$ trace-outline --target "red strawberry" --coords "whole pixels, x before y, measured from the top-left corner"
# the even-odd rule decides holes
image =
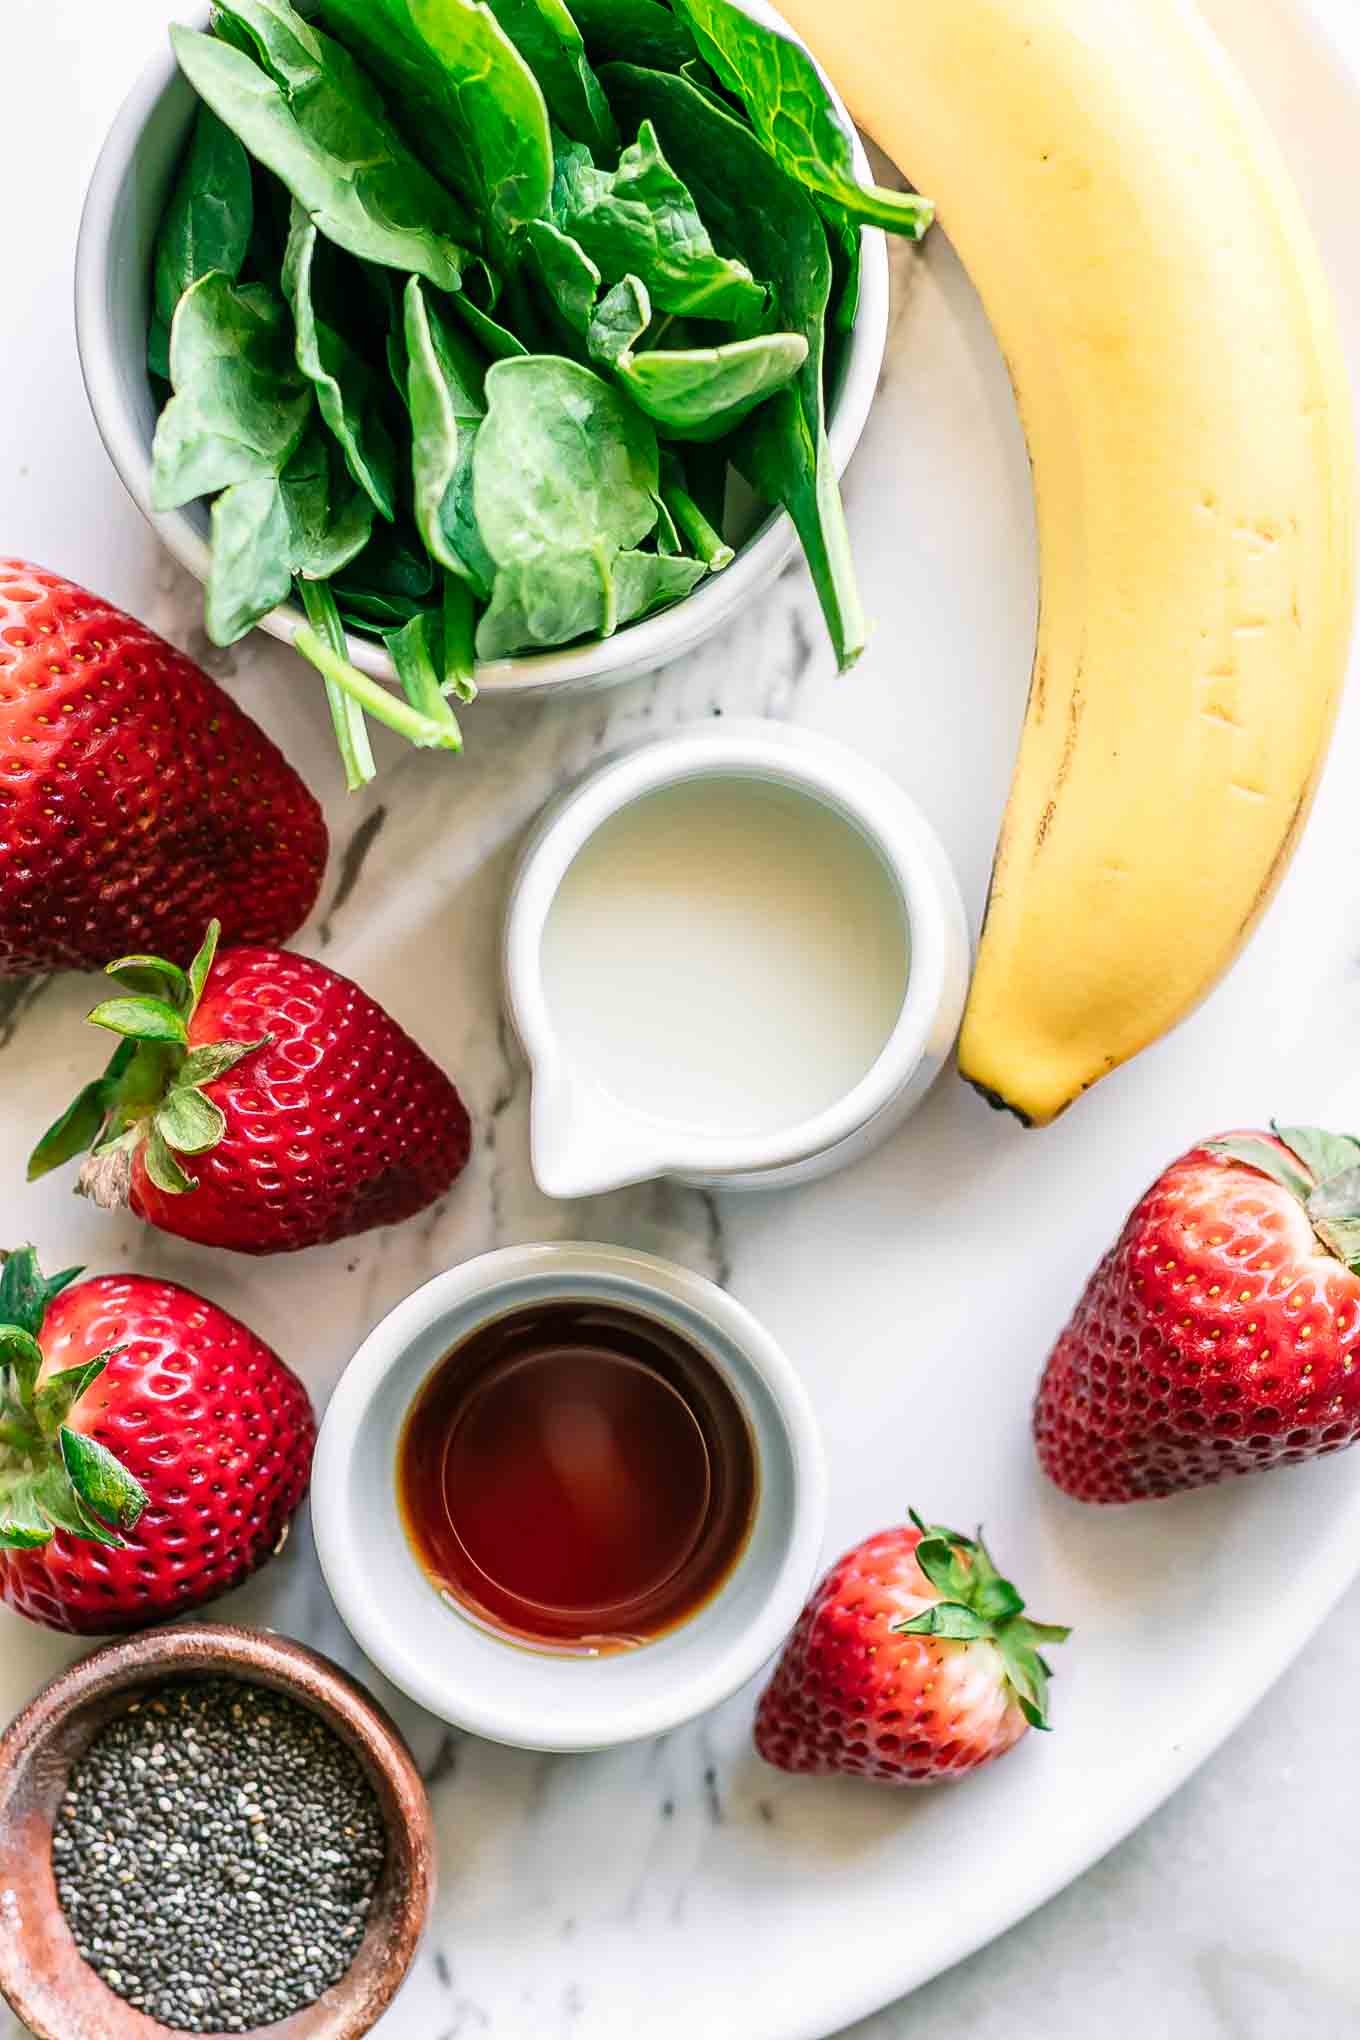
[[[107,1208],[129,1204],[136,1215],[165,1231],[206,1244],[253,1253],[281,1252],[321,1244],[408,1218],[443,1194],[462,1170],[471,1150],[469,1118],[452,1083],[383,1009],[348,979],[314,961],[284,950],[237,948],[217,953],[215,923],[186,975],[159,958],[128,958],[107,967],[132,993],[98,1005],[90,1020],[123,1036],[103,1077],[92,1082],[40,1142],[29,1163],[29,1180],[90,1147],[79,1187]]]
[[[0,1437],[0,1599],[46,1627],[84,1634],[130,1629],[196,1608],[242,1581],[276,1550],[306,1490],[316,1427],[305,1388],[276,1354],[235,1318],[176,1284],[128,1274],[95,1278],[72,1287],[79,1269],[44,1280],[31,1247],[10,1255],[0,1276],[0,1379],[5,1385]]]
[[[1031,1622],[1013,1585],[999,1576],[983,1543],[923,1521],[913,1513],[910,1524],[873,1535],[841,1558],[811,1595],[758,1706],[755,1745],[765,1760],[786,1771],[819,1774],[845,1772],[892,1785],[921,1785],[959,1776],[1006,1752],[1031,1726],[1046,1728],[1047,1668],[1039,1646],[1065,1640],[1068,1629]]]
[[[194,663],[137,621],[71,582],[20,561],[0,558],[0,976],[97,967],[120,950],[156,949],[185,964],[210,917],[218,917],[234,942],[283,940],[304,921],[316,900],[329,842],[319,806],[272,742]]]
[[[1097,1268],[1047,1363],[1033,1416],[1042,1466],[1057,1484],[1079,1500],[1114,1503],[1165,1495],[1285,1462],[1296,1462],[1350,1445],[1360,1433],[1360,1143],[1308,1128],[1277,1128],[1274,1136],[1248,1131],[1209,1141],[1173,1162],[1132,1212],[1116,1245]]]

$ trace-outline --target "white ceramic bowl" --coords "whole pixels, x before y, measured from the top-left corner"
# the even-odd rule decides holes
[[[944,1066],[960,1024],[969,976],[970,948],[964,905],[946,851],[916,804],[888,777],[836,741],[792,725],[752,719],[698,724],[597,767],[547,808],[530,834],[511,883],[502,942],[508,1011],[533,1072],[531,1143],[534,1174],[547,1195],[573,1199],[666,1174],[707,1188],[748,1189],[782,1187],[828,1174],[868,1154],[914,1110]],[[665,786],[712,775],[774,781],[845,818],[877,851],[898,892],[907,933],[908,967],[903,1002],[892,1032],[872,1066],[852,1090],[814,1117],[761,1136],[726,1134],[630,1112],[563,1052],[545,990],[542,962],[544,932],[555,895],[573,861],[596,830],[627,805]]]
[[[167,513],[152,512],[150,499],[152,441],[157,413],[145,360],[153,245],[195,105],[194,94],[178,72],[167,40],[134,87],[104,143],[89,187],[77,246],[75,292],[77,342],[89,402],[106,449],[127,491],[176,559],[201,581],[209,565],[207,507],[201,501]],[[690,650],[773,579],[798,544],[786,513],[767,516],[726,570],[708,578],[683,602],[593,645],[519,657],[479,667],[481,691],[522,696],[561,688],[588,689],[649,673]],[[837,472],[843,471],[861,436],[875,392],[886,346],[889,292],[886,247],[881,231],[864,230],[861,300],[829,404],[828,434]],[[382,645],[351,634],[348,654],[360,669],[395,686],[396,674]],[[289,603],[266,615],[260,627],[289,644],[304,621],[301,610]],[[737,0],[754,16],[792,34],[766,0]],[[202,7],[183,10],[191,25],[207,27],[208,11]],[[856,138],[855,159],[859,177],[869,180],[870,167]]]
[[[506,1248],[444,1273],[413,1293],[372,1332],[344,1373],[321,1426],[312,1481],[312,1514],[318,1557],[339,1613],[368,1656],[391,1681],[436,1716],[495,1741],[542,1750],[585,1751],[657,1735],[720,1703],[762,1667],[794,1624],[815,1575],[826,1522],[826,1477],[820,1436],[805,1390],[782,1350],[746,1310],[705,1279],[651,1256],[607,1246],[562,1244]],[[658,1319],[700,1348],[732,1388],[750,1424],[759,1474],[756,1512],[745,1548],[721,1589],[679,1628],[634,1651],[592,1659],[537,1652],[502,1639],[441,1601],[408,1543],[396,1502],[396,1458],[405,1416],[425,1380],[451,1347],[480,1326],[523,1306],[560,1298],[608,1302]]]

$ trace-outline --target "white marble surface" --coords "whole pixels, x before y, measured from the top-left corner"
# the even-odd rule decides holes
[[[477,1160],[451,1200],[405,1228],[279,1266],[224,1261],[77,1207],[55,1183],[18,1202],[17,1161],[88,1059],[85,983],[0,989],[5,1208],[54,1253],[163,1270],[222,1299],[301,1364],[319,1400],[374,1319],[436,1267],[503,1240],[594,1235],[648,1246],[710,1271],[765,1315],[802,1361],[843,1468],[868,1417],[847,1387],[847,1352],[890,1360],[902,1304],[894,1278],[900,1240],[939,1225],[963,1290],[968,1266],[957,1232],[984,1203],[992,1225],[1042,1177],[1054,1202],[1054,1268],[1039,1275],[1039,1321],[1055,1327],[1091,1254],[1156,1164],[1207,1125],[1265,1109],[1283,1089],[1350,1066],[1360,1015],[1360,823],[1352,790],[1360,763],[1360,705],[1352,695],[1312,829],[1280,899],[1243,966],[1188,1026],[1043,1136],[1023,1136],[947,1079],[924,1113],[925,1149],[911,1129],[863,1170],[810,1191],[749,1204],[653,1186],[580,1206],[552,1206],[533,1189],[525,1161],[525,1087],[492,1000],[499,892],[517,831],[562,778],[625,739],[716,711],[786,716],[851,737],[917,795],[947,839],[976,919],[1024,696],[1035,593],[1024,449],[984,321],[943,240],[922,261],[897,257],[893,346],[879,404],[846,491],[876,642],[852,681],[833,677],[808,584],[795,570],[718,645],[654,681],[591,700],[470,712],[468,757],[454,765],[379,744],[386,770],[366,796],[347,804],[334,781],[322,702],[305,668],[260,639],[208,663],[324,788],[336,845],[324,905],[303,943],[371,985],[460,1078],[479,1127]],[[1360,1669],[1360,1591],[1351,1594],[1264,1707],[1179,1797],[1080,1883],[982,1954],[854,2029],[855,2040],[996,2040],[1041,2028],[1055,2040],[1128,2030],[1249,2040],[1339,2040],[1360,2030],[1352,1838],[1360,1822],[1353,1698]],[[7,0],[0,173],[7,195],[6,399],[0,407],[0,544],[90,581],[202,656],[196,595],[130,509],[100,450],[81,395],[69,315],[70,261],[81,192],[106,121],[173,8],[170,0]],[[560,1847],[581,1845],[582,1769],[470,1744],[388,1693],[434,1786],[447,1900],[407,1990],[380,2027],[387,2040],[603,2040]],[[665,1744],[608,1760],[608,1827],[592,1846],[590,1889],[617,1964],[663,1912],[677,1924],[724,1828],[729,1901],[740,1918],[740,1861],[760,1847],[772,1800],[745,1752],[748,1699]],[[237,1619],[270,1621],[357,1663],[317,1575],[304,1529],[270,1572],[221,1607]],[[0,1719],[72,1650],[0,1616]],[[562,1940],[551,1993],[525,2002],[506,1892],[514,1889]],[[1272,5],[1255,8],[1243,57],[1269,107],[1298,93]],[[1325,233],[1353,236],[1353,193],[1304,159],[1297,165]],[[893,1486],[841,1480],[833,1510],[833,1542],[870,1528]],[[1178,1665],[1153,1658],[1128,1665],[1150,1712],[1175,1721]],[[966,604],[975,654],[988,685],[955,685],[950,659]],[[501,1941],[502,1962],[466,1975],[459,1931]],[[1006,1298],[973,1321],[1005,1344]],[[986,1850],[1024,1849],[1025,1834],[990,1833]],[[1333,14],[1360,54],[1352,0]],[[826,1945],[823,1964],[854,1963],[852,1948]],[[900,470],[909,444],[913,491],[904,501]],[[1360,345],[1360,302],[1350,301],[1350,340]],[[712,2040],[747,2040],[740,2020]],[[910,1420],[909,1382],[893,1409]]]

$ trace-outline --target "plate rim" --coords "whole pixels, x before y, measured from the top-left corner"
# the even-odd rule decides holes
[[[1360,1574],[1360,1484],[1332,1512],[1326,1546],[1310,1553],[1309,1583],[1286,1608],[1277,1609],[1268,1648],[1257,1653],[1260,1676],[1234,1684],[1225,1705],[1221,1686],[1202,1702],[1196,1716],[1178,1715],[1174,1761],[1158,1761],[1152,1781],[1138,1772],[1093,1847],[1089,1833],[1078,1831],[1070,1845],[1053,1850],[1048,1866],[1017,1903],[1012,1888],[998,1881],[993,1898],[986,1888],[955,1934],[937,1938],[933,1947],[894,1967],[891,1974],[829,1996],[817,2016],[806,2002],[797,2023],[772,2028],[766,2040],[834,2040],[845,2029],[894,2006],[1025,1921],[1098,1864],[1158,1811],[1240,1728],[1317,1633]],[[1312,44],[1319,64],[1342,79],[1360,109],[1360,18],[1348,40],[1341,32],[1338,0],[1287,0],[1300,36]],[[1360,659],[1360,621],[1352,646],[1352,666]]]

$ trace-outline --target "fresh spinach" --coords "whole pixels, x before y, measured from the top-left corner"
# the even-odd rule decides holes
[[[477,625],[476,651],[479,661],[488,662],[512,656],[517,652],[570,643],[578,638],[609,635],[618,623],[613,598],[613,557],[584,551],[559,551],[542,560],[510,563],[497,573],[490,603]]]
[[[335,327],[318,316],[314,296],[314,276],[319,238],[315,225],[296,201],[282,275],[283,290],[294,315],[297,365],[315,390],[322,417],[339,444],[350,474],[381,516],[391,522],[395,514],[396,453],[377,399],[376,379],[371,368]]]
[[[485,409],[483,390],[486,367],[464,336],[442,317],[427,296],[420,279],[411,277],[405,292],[403,330],[407,396],[413,435],[412,463],[415,522],[428,553],[446,570],[470,582],[483,600],[489,593],[495,567],[483,550],[470,508],[472,451]]]
[[[520,358],[530,352],[523,340],[503,324],[493,318],[461,292],[451,296],[450,303],[458,319],[491,360]]]
[[[368,610],[379,624],[400,623],[428,603],[436,587],[436,568],[414,531],[400,524],[394,526],[379,525],[360,557],[336,580],[336,594],[341,610],[361,614]]]
[[[335,443],[315,415],[308,431],[279,474],[235,483],[215,498],[211,515],[211,565],[205,604],[205,628],[212,643],[232,644],[289,596],[294,578],[326,581],[362,551],[372,531],[373,506],[351,480]]]
[[[658,553],[637,550],[620,553],[614,564],[615,592],[618,625],[643,618],[658,608],[687,596],[705,576],[707,571],[703,561],[680,556],[668,557]]]
[[[541,561],[556,552],[612,553],[639,544],[654,525],[659,456],[652,428],[616,391],[585,367],[561,357],[530,357],[494,364],[486,376],[487,414],[479,432],[473,466],[473,499],[477,523],[488,552],[498,567]]]
[[[288,316],[284,303],[263,285],[238,286],[214,271],[190,287],[180,299],[171,329],[169,363],[173,393],[158,421],[153,446],[152,507],[159,512],[241,482],[276,478],[301,440],[312,413],[312,394],[293,357]]]
[[[593,630],[607,636],[619,621],[613,569],[619,554],[637,546],[656,524],[660,466],[653,429],[620,395],[587,368],[561,357],[532,357],[493,365],[486,378],[487,415],[479,431],[473,463],[473,506],[479,533],[497,569],[491,603],[477,630],[479,657],[503,657],[517,644],[562,643]]]
[[[321,0],[324,18],[339,25],[363,58],[407,107],[409,129],[440,174],[458,190],[471,190],[502,238],[545,211],[553,172],[548,110],[538,81],[489,7],[476,0]],[[442,288],[456,288],[431,277]]]
[[[758,329],[766,309],[767,293],[744,262],[717,252],[690,191],[663,156],[653,123],[642,120],[635,142],[623,151],[615,171],[598,170],[585,150],[568,144],[557,148],[551,216],[560,229],[574,238],[612,284],[630,273],[643,280],[654,304],[663,312],[729,322],[748,332]]]
[[[580,29],[563,0],[487,0],[493,13],[537,79],[552,118],[568,134],[604,154],[618,150],[619,138],[605,94],[589,63]]]
[[[337,443],[317,416],[280,477],[280,487],[289,517],[290,541],[288,556],[292,574],[310,580],[329,580],[362,552],[373,532],[373,508],[368,496],[354,484]]]
[[[199,106],[189,145],[157,237],[153,276],[154,310],[148,346],[148,360],[152,373],[169,380],[169,334],[174,312],[184,292],[202,277],[216,270],[234,281],[239,275],[251,239],[254,213],[250,159],[239,141],[204,104]]]
[[[581,31],[590,59],[597,64],[618,60],[666,71],[684,71],[688,65],[700,70],[697,47],[685,23],[658,0],[571,0],[571,11]]]
[[[685,553],[685,546],[666,498],[664,487],[656,499],[657,519],[655,530],[655,544],[657,552],[664,556],[679,556]]]
[[[253,157],[278,176],[327,238],[361,258],[425,276],[439,288],[457,290],[470,257],[454,238],[462,222],[461,210],[360,98],[350,98],[341,87],[355,67],[340,46],[316,34],[325,62],[317,92],[288,94],[270,73],[240,50],[221,39],[176,25],[169,32],[181,69],[200,96],[243,143]]]
[[[584,339],[590,326],[602,280],[601,272],[576,240],[550,221],[535,221],[525,229],[524,237],[540,282],[571,333]]]
[[[833,277],[830,307],[830,324],[837,334],[848,336],[853,330],[860,299],[862,256],[862,229],[858,221],[836,208],[823,203],[820,209],[828,235],[833,267]]]
[[[609,637],[617,628],[691,592],[707,571],[702,561],[636,550],[604,554],[597,550],[555,552],[545,560],[508,566],[498,574],[492,600],[477,629],[477,656],[488,661],[589,637]]]
[[[814,194],[858,220],[919,240],[933,220],[933,204],[915,195],[860,184],[855,174],[851,138],[809,53],[799,44],[723,0],[676,0],[677,8],[694,33],[698,47],[723,86],[741,99],[765,147],[782,168]]]
[[[588,329],[588,346],[594,359],[611,370],[636,405],[672,437],[712,440],[725,436],[758,405],[797,374],[808,356],[808,342],[802,334],[775,333],[704,348],[634,350],[651,323],[651,308],[644,285],[630,276],[608,293]]]
[[[212,560],[204,611],[211,636],[230,642],[295,589],[308,615],[296,645],[322,674],[349,785],[373,776],[365,718],[378,718],[420,745],[451,750],[461,742],[448,698],[475,695],[475,662],[602,636],[683,596],[734,557],[722,526],[732,470],[794,518],[842,667],[861,649],[863,626],[824,418],[828,341],[850,331],[858,301],[862,221],[918,236],[930,219],[927,202],[857,184],[850,134],[802,50],[718,0],[217,0],[211,34],[172,30],[175,53],[202,103],[157,241],[148,364],[172,383],[153,446],[155,507],[211,498]],[[386,689],[350,664],[345,625],[385,642],[403,691]]]
[[[837,480],[825,431],[823,380],[825,322],[831,283],[831,262],[824,225],[807,192],[780,168],[752,131],[685,79],[613,64],[601,74],[617,113],[628,122],[652,119],[667,157],[690,187],[703,215],[772,287],[774,316],[781,328],[802,334],[809,350],[795,384],[777,391],[739,429],[729,448],[731,459],[765,501],[784,504],[797,527],[841,670],[850,667],[864,647],[865,627]]]

